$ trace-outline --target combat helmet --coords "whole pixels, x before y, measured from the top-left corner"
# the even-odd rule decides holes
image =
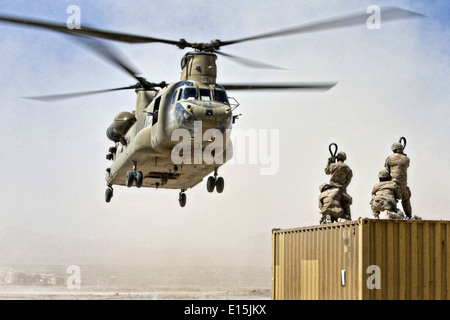
[[[324,183],[320,185],[319,189],[321,193],[326,191],[332,188],[333,188],[330,184],[326,183]]]
[[[390,181],[391,177],[390,174],[387,169],[383,169],[379,171],[378,178],[381,179],[385,180],[389,179]]]
[[[393,152],[399,151],[400,152],[404,151],[403,150],[403,146],[400,142],[396,142],[392,144],[391,148]]]
[[[337,160],[340,161],[345,161],[347,159],[346,156],[345,152],[339,152],[336,156]]]

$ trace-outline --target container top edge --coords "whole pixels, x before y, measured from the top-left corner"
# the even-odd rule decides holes
[[[307,231],[336,228],[348,226],[357,226],[362,224],[373,223],[418,223],[416,224],[425,223],[450,223],[450,220],[403,220],[385,219],[365,218],[361,218],[356,220],[340,222],[307,226],[298,227],[290,228],[282,229],[284,228],[273,228],[271,233],[299,232],[297,231]]]

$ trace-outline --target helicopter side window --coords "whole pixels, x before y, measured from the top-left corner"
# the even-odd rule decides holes
[[[159,114],[159,109],[161,98],[162,97],[158,97],[155,101],[154,108],[153,107],[153,112],[152,125],[154,125],[158,122]]]
[[[223,90],[214,90],[214,100],[225,104],[229,104],[228,98],[226,92]]]
[[[200,89],[200,96],[202,101],[211,101],[210,90],[208,89]]]
[[[175,102],[177,94],[178,94],[178,91],[174,91],[176,92],[173,92],[171,96],[169,101],[169,105],[173,104]]]

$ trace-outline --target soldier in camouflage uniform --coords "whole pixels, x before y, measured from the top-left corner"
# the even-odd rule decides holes
[[[410,202],[411,192],[407,184],[407,170],[410,164],[410,160],[403,152],[403,146],[400,142],[395,142],[391,147],[393,154],[388,157],[385,162],[385,168],[389,173],[395,183],[401,188],[402,194],[401,198],[402,200],[402,206],[405,214],[408,218],[412,218],[412,210]]]
[[[342,199],[342,192],[337,188],[333,187],[329,184],[322,184],[320,187],[320,191],[321,193],[319,197],[319,207],[321,211],[322,217],[319,224],[331,223],[336,221],[340,218],[345,220],[345,215],[341,205]]]
[[[378,219],[380,212],[385,211],[387,218],[392,219],[402,219],[404,216],[403,212],[397,208],[398,199],[401,199],[402,195],[401,189],[392,179],[389,173],[386,169],[382,169],[379,173],[378,177],[380,182],[373,187],[372,194],[372,198],[370,202],[373,214]]]
[[[353,175],[352,171],[348,165],[343,162],[346,160],[346,154],[343,152],[339,152],[336,157],[337,161],[336,163],[333,163],[333,159],[329,157],[325,172],[326,174],[331,176],[329,185],[333,187],[338,189],[341,193],[341,198],[340,202],[346,219],[351,220],[350,206],[352,203],[352,198],[348,195],[346,190],[352,179]]]

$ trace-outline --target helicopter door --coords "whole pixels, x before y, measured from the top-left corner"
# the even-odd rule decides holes
[[[153,109],[153,113],[152,126],[156,124],[158,121],[159,109],[161,98],[162,97],[158,97],[155,101],[154,107]]]

